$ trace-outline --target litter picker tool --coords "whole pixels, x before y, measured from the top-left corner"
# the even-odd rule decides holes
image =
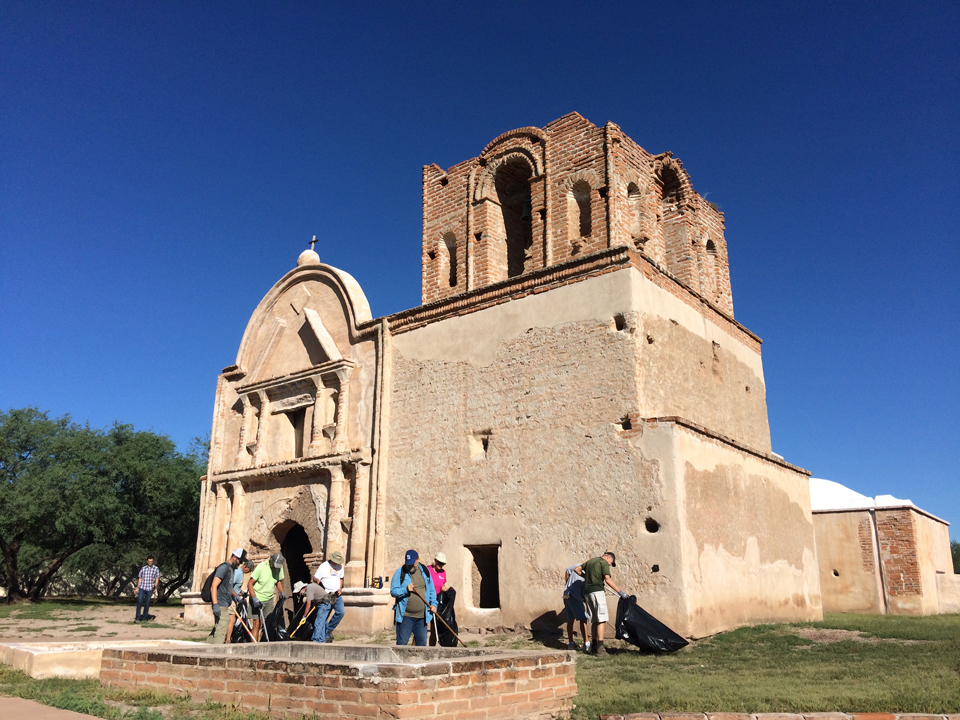
[[[315,603],[308,612],[304,616],[300,621],[296,628],[290,633],[290,639],[292,639],[299,629],[304,625],[306,621],[316,610],[318,606]]]
[[[447,623],[443,618],[438,616],[437,613],[434,613],[434,617],[435,619],[439,617],[440,621],[444,624],[447,629],[460,643],[466,647],[466,645],[462,640]],[[429,605],[423,596],[419,592],[414,586],[413,591],[414,595],[415,594],[423,601],[425,606],[429,607]]]
[[[236,615],[237,619],[248,635],[254,643],[258,642],[253,633],[244,620],[240,612],[240,610],[235,601],[231,604]]]

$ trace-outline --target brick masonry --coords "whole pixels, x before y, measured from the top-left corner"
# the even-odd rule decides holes
[[[920,569],[917,553],[917,541],[912,510],[905,508],[876,512],[876,521],[884,579],[888,596],[922,596],[923,592]]]
[[[577,691],[574,653],[543,654],[526,652],[490,658],[469,657],[413,663],[390,663],[310,662],[180,653],[104,650],[100,678],[102,686],[138,690],[152,690],[188,694],[195,701],[212,701],[269,714],[277,718],[315,716],[321,718],[433,718],[474,719],[568,717]]]
[[[519,128],[495,138],[478,157],[463,161],[445,171],[434,164],[423,168],[422,300],[424,304],[482,287],[611,247],[628,247],[644,254],[729,315],[733,313],[723,212],[696,193],[681,162],[669,152],[654,156],[643,149],[612,122],[600,128],[576,113],[570,113],[541,128]]]

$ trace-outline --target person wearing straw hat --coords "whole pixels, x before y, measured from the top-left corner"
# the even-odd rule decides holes
[[[412,633],[416,646],[427,646],[427,628],[433,619],[437,604],[436,591],[428,569],[422,564],[417,562],[419,556],[416,550],[411,549],[406,552],[404,565],[397,569],[392,578],[390,594],[395,598],[396,645],[401,646],[407,645]]]
[[[333,642],[333,633],[344,616],[344,606],[342,595],[344,572],[344,558],[341,552],[335,550],[325,562],[321,564],[314,576],[314,580],[319,583],[330,596],[330,602],[334,612],[332,618],[326,623],[326,619],[329,609],[325,610],[322,619],[320,613],[323,608],[318,608],[317,613],[316,623],[325,623],[324,637],[326,642]]]

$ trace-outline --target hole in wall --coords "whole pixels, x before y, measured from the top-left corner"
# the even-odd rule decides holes
[[[624,315],[619,313],[613,316],[614,326],[617,331],[623,331],[626,326]]]
[[[654,343],[654,339],[651,334],[650,336],[649,333],[646,337],[648,344],[652,344]]]
[[[607,196],[607,188],[603,187],[604,188],[598,188],[597,192],[598,192],[599,197],[605,199]]]
[[[473,606],[479,608],[500,608],[498,556],[500,545],[485,545],[483,546],[465,546],[470,554],[471,563],[470,567],[471,579],[472,601]]]
[[[652,533],[656,533],[660,530],[660,525],[657,521],[650,517],[647,517],[644,524],[647,532]]]
[[[449,181],[450,180],[446,177],[442,177],[440,181],[441,186],[445,186],[448,185]]]
[[[633,428],[632,423],[629,416],[625,416],[620,420],[619,424],[622,430],[626,431],[627,430],[632,430]]]
[[[838,570],[834,569],[832,572],[833,576],[835,577],[839,577],[839,573]]]
[[[428,251],[428,256],[430,260],[435,260],[436,258],[436,252],[434,251]]]
[[[651,567],[651,571],[654,573],[658,573],[659,571],[659,565],[657,564],[655,564]]]
[[[752,393],[751,392],[751,388],[748,386],[745,387],[745,392],[748,394]]]
[[[480,243],[482,239],[482,233],[479,232],[474,235],[476,243]]]
[[[489,450],[491,432],[487,430],[475,432],[468,436],[468,444],[471,460],[475,460],[484,459]]]

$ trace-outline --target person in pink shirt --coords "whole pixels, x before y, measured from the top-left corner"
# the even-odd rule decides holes
[[[432,580],[437,594],[438,595],[447,588],[447,583],[445,567],[447,560],[444,552],[436,552],[433,563],[427,567]],[[435,646],[437,642],[435,623],[430,625],[430,631],[429,646]]]

